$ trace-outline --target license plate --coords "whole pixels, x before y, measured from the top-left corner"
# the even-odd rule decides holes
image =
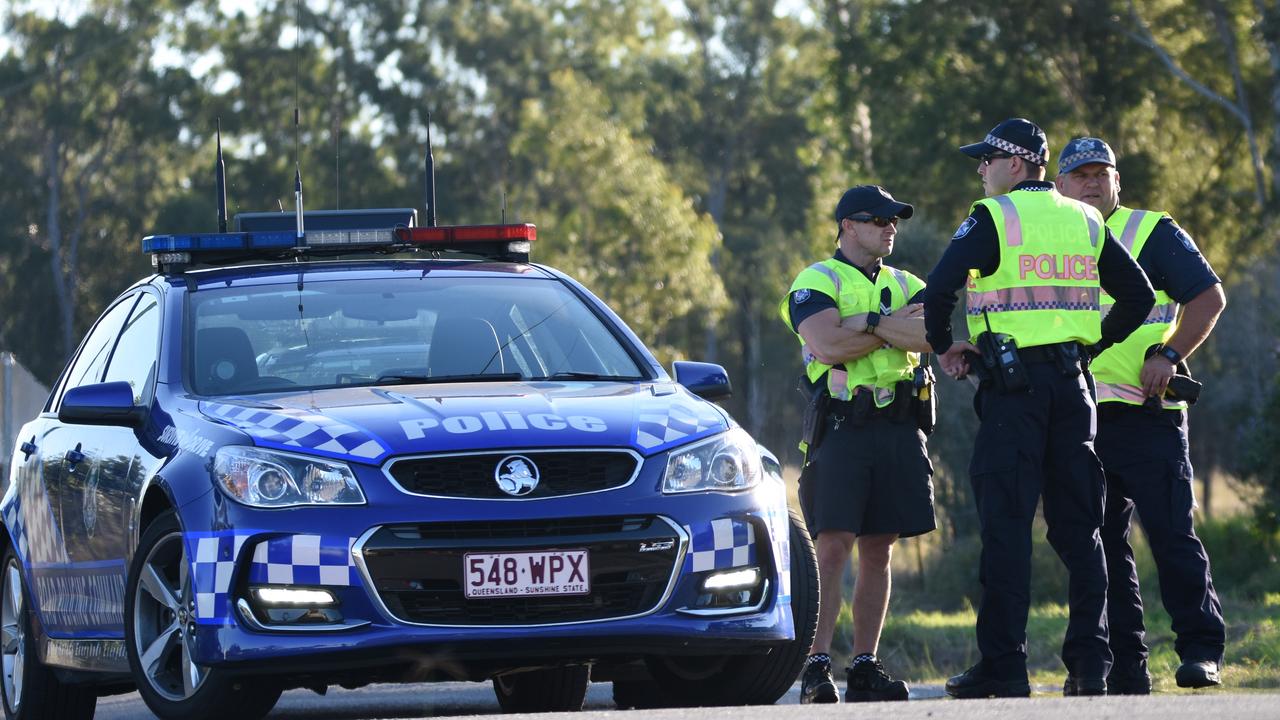
[[[464,567],[466,575],[466,598],[589,594],[590,590],[588,550],[584,549],[493,553],[469,553],[464,555]]]

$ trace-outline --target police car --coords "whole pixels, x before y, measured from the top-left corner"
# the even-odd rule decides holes
[[[415,210],[299,212],[296,233],[289,214],[241,214],[232,232],[146,237],[142,244],[158,271],[122,293],[94,324],[55,385],[43,413],[23,427],[3,496],[2,691],[7,717],[91,718],[98,695],[137,688],[152,711],[164,718],[246,718],[266,715],[284,689],[400,681],[489,680],[506,711],[578,710],[590,679],[613,682],[620,706],[772,703],[794,682],[813,636],[818,600],[814,551],[800,520],[789,512],[778,462],[711,400],[730,392],[726,371],[713,364],[676,362],[670,376],[624,323],[579,283],[552,268],[527,262],[534,225],[419,227]]]

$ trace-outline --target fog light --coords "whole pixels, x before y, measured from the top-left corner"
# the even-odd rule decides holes
[[[760,573],[756,567],[750,567],[711,574],[704,580],[703,590],[707,592],[720,592],[728,590],[754,587],[759,583]]]
[[[337,601],[333,594],[327,590],[310,588],[272,587],[256,587],[251,590],[262,605],[311,606],[326,606],[335,605]]]

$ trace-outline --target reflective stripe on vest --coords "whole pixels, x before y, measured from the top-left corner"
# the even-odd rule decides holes
[[[988,320],[992,331],[1013,336],[1023,348],[1074,340],[1088,345],[1101,339],[1101,292],[1098,282],[1097,263],[1104,234],[1101,216],[1092,208],[1050,191],[1020,190],[974,203],[988,208],[1000,239],[1000,262],[995,273],[982,278],[973,271],[966,297],[966,312],[971,339],[987,329]]]
[[[1155,305],[1138,329],[1122,342],[1103,352],[1090,366],[1095,377],[1098,402],[1120,402],[1133,405],[1142,405],[1146,399],[1141,387],[1141,370],[1145,360],[1147,347],[1166,342],[1173,333],[1179,306],[1166,292],[1157,290]],[[1106,223],[1120,244],[1136,258],[1166,213],[1118,207]],[[1105,317],[1112,309],[1115,300],[1103,292],[1101,317]],[[1165,409],[1184,409],[1187,403],[1161,399]]]
[[[857,269],[834,259],[814,264],[799,274],[788,293],[779,304],[779,311],[783,319],[794,332],[790,317],[789,299],[792,292],[805,288],[833,294],[841,317],[881,311],[880,297],[883,289],[890,289],[896,283],[898,293],[891,293],[890,313],[904,306],[911,297],[912,277],[904,271],[884,266],[890,275],[880,274],[874,283]],[[910,377],[919,360],[919,353],[908,353],[888,345],[852,362],[833,367],[820,362],[811,348],[800,338],[802,358],[810,381],[815,383],[825,372],[829,393],[834,399],[850,400],[859,387],[874,391],[877,405],[882,407],[893,400],[893,382]],[[915,278],[915,285],[923,288],[923,283]]]

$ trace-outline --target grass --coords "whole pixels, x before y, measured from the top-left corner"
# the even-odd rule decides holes
[[[918,610],[897,614],[891,611],[882,636],[879,654],[894,675],[914,682],[937,683],[977,662],[978,654],[974,633],[975,612],[971,609],[950,612]],[[1228,624],[1224,684],[1228,688],[1280,689],[1280,597],[1268,597],[1267,603],[1224,601],[1224,614]],[[1034,685],[1061,687],[1066,674],[1058,655],[1067,621],[1067,611],[1064,605],[1044,604],[1032,609],[1028,622],[1028,666]],[[1157,607],[1147,607],[1147,641],[1152,650],[1149,665],[1158,691],[1178,690],[1171,679],[1180,661],[1173,650],[1173,636],[1168,617]],[[851,615],[847,605],[838,620],[837,637],[833,652],[841,662],[848,662]]]

